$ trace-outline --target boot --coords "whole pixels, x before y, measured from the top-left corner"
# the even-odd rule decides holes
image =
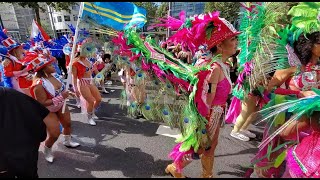
[[[63,143],[65,146],[74,148],[79,146],[80,144],[71,140],[71,135],[63,135],[63,140],[64,138]]]
[[[171,163],[173,164],[169,164],[166,168],[165,171],[168,175],[169,173],[175,178],[185,178],[187,177],[182,174],[183,173],[178,173],[176,169],[176,167],[174,163]],[[188,161],[183,161],[182,169],[183,168],[185,167],[192,162],[192,160]]]
[[[96,123],[93,118],[93,113],[87,113],[88,123],[93,126],[97,125],[96,124]]]
[[[203,171],[202,170],[201,178],[214,178],[213,172],[214,158],[213,156],[206,156],[202,154],[200,157]]]
[[[44,152],[45,158],[48,162],[52,163],[54,158],[53,154],[52,153],[52,148],[47,148],[49,147],[44,146]]]
[[[95,120],[98,120],[99,118],[99,116],[98,118],[93,110],[92,118]]]
[[[173,162],[172,164],[170,164],[166,167],[165,171],[168,175],[169,173],[175,178],[187,178],[183,175],[181,174],[183,173],[178,173],[176,170],[176,168]]]
[[[76,98],[76,106],[77,108],[81,108],[80,99],[81,98]]]
[[[103,93],[108,94],[110,93],[104,88],[106,87],[102,87],[102,89]]]

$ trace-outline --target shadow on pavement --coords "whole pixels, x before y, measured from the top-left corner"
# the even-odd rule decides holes
[[[221,175],[226,174],[235,176],[240,177],[244,178],[243,177],[245,176],[245,172],[249,169],[247,167],[243,167],[239,165],[230,165],[230,167],[235,168],[233,169],[237,169],[236,170],[232,172],[226,171],[221,171],[217,173],[217,175]]]
[[[165,176],[164,170],[166,166],[171,161],[161,160],[155,161],[152,155],[143,152],[138,148],[129,147],[124,150],[112,147],[107,147],[100,145],[98,145],[93,148],[82,146],[76,149],[68,150],[69,152],[63,151],[64,147],[59,147],[60,151],[54,151],[55,159],[54,163],[50,164],[44,161],[41,163],[42,167],[47,169],[46,175],[38,174],[42,177],[62,177],[83,178],[104,177],[99,175],[99,171],[103,171],[104,176],[106,175],[106,171],[122,171],[123,176],[133,178],[151,178],[152,175],[161,176]],[[39,154],[39,159],[44,160],[44,155],[41,151]],[[67,172],[67,174],[58,174],[58,172]],[[107,177],[118,176],[114,174],[112,175],[107,175]],[[60,144],[57,146],[64,146]]]

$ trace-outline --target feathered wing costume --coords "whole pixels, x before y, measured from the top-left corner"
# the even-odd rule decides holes
[[[293,141],[285,141],[279,137],[279,134],[292,123],[298,120],[303,116],[311,118],[314,112],[319,111],[319,90],[314,88],[312,90],[318,95],[298,99],[294,96],[287,95],[283,96],[279,95],[273,95],[272,99],[263,110],[259,111],[260,117],[257,119],[258,123],[265,122],[267,123],[263,140],[259,146],[260,150],[252,162],[263,169],[268,169],[265,172],[267,176],[271,177],[280,172],[278,168],[287,158],[287,168],[291,177],[319,177],[319,153],[315,144],[315,143],[319,141],[319,134],[316,130],[310,134],[297,131],[297,140]],[[288,26],[277,34],[281,37],[277,40],[276,49],[274,53],[277,63],[276,68],[279,69],[297,66],[298,71],[295,73],[302,75],[306,72],[299,71],[301,64],[292,47],[293,43],[301,33],[310,33],[319,31],[320,23],[318,18],[320,3],[313,3],[305,2],[293,7],[287,14],[293,15],[292,22],[293,26]],[[298,140],[303,138],[301,144]]]
[[[138,83],[141,78],[149,79],[146,81],[157,90],[152,96],[147,97],[143,105],[140,105],[141,111],[146,118],[152,120],[161,119],[171,126],[180,128],[182,135],[175,141],[178,143],[170,154],[170,156],[174,161],[177,166],[177,170],[180,171],[182,167],[182,163],[184,158],[191,155],[199,150],[199,148],[207,148],[210,141],[206,131],[206,127],[207,121],[205,117],[209,114],[210,105],[206,104],[206,92],[208,92],[208,85],[207,79],[211,73],[210,69],[213,62],[220,58],[215,56],[207,65],[200,67],[195,67],[184,63],[180,60],[173,57],[171,53],[157,45],[154,40],[148,37],[143,41],[134,29],[125,30],[124,36],[118,38],[114,41],[122,42],[117,52],[130,56],[126,62],[132,72],[131,75]],[[219,19],[219,13],[215,12],[197,16],[186,20],[188,25],[183,25],[181,20],[175,27],[176,28],[180,25],[179,31],[172,37],[181,37],[176,39],[176,43],[185,44],[189,47],[197,49],[201,45],[206,44],[210,47],[220,40],[212,37],[214,33],[222,33],[216,37],[228,38],[238,34],[232,31],[226,33],[222,32],[223,28],[231,28],[226,24],[222,25],[224,19]],[[131,103],[130,107],[136,107],[137,104]],[[123,39],[127,39],[127,43],[123,43]],[[130,47],[131,53],[128,50]]]
[[[241,110],[241,101],[245,100],[249,94],[259,97],[256,103],[262,107],[268,100],[268,99],[264,91],[266,86],[267,86],[269,73],[275,71],[274,66],[269,62],[272,58],[273,46],[275,39],[275,27],[279,26],[279,18],[284,14],[283,9],[285,9],[285,3],[270,2],[258,3],[249,2],[245,3],[241,3],[240,20],[240,29],[243,33],[239,35],[239,47],[241,50],[238,56],[239,60],[239,64],[238,69],[239,75],[233,90],[233,96],[226,118],[226,123],[235,123],[236,119],[240,114]]]

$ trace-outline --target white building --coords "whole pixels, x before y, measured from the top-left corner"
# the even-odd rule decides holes
[[[13,36],[16,41],[22,42],[26,41],[29,37],[31,33],[31,28],[33,19],[35,19],[35,13],[33,9],[29,8],[24,8],[18,5],[13,5],[10,3],[2,3],[0,7],[0,14],[4,27],[8,30],[8,34]],[[40,2],[39,5],[46,11],[42,12],[40,9],[40,17],[41,25],[48,35],[54,38],[54,31],[56,31],[57,37],[70,33],[68,25],[72,24],[75,28],[76,26],[77,20],[79,13],[80,6],[80,2],[70,7],[71,12],[65,11],[56,11],[53,7],[49,7],[45,2]],[[89,24],[81,23],[80,29],[84,28],[89,29]],[[91,32],[91,34],[95,34],[98,36],[99,33]]]
[[[52,16],[53,20],[52,21],[58,37],[62,35],[70,33],[70,29],[69,29],[68,25],[72,24],[74,28],[75,27],[76,27],[78,16],[79,15],[80,3],[75,4],[77,5],[72,5],[70,8],[71,12],[70,13],[67,11],[57,11],[52,8],[48,7],[48,9],[50,15],[50,10],[52,12]],[[50,20],[51,22],[51,16],[49,15]],[[89,27],[84,27],[87,28]],[[52,23],[51,24],[52,26]]]

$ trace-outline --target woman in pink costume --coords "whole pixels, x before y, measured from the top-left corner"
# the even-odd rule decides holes
[[[295,142],[302,141],[299,143],[288,144],[288,148],[282,148],[272,153],[269,162],[274,161],[279,157],[281,153],[287,150],[287,158],[286,168],[287,170],[283,177],[319,177],[319,170],[320,164],[319,155],[319,135],[320,131],[319,120],[319,112],[315,111],[310,118],[309,116],[303,115],[296,121],[291,122],[285,126],[282,131],[279,132],[279,136],[275,136],[270,142],[277,142],[285,143],[290,141]],[[320,56],[320,32],[314,32],[312,33],[301,34],[298,39],[294,44],[294,49],[301,62],[301,73],[292,77],[288,77],[283,73],[280,77],[287,77],[283,82],[290,88],[285,91],[292,91],[288,94],[295,94],[300,98],[315,95],[311,88],[319,89],[320,71],[319,65],[317,63]],[[264,170],[256,170],[256,173],[261,177],[280,177],[279,168],[272,167]],[[267,153],[267,145],[258,153],[257,157],[261,157]],[[263,167],[263,162],[267,161],[266,157],[265,159],[255,165],[257,166]],[[263,140],[262,144],[268,144],[268,135]],[[277,89],[278,93],[286,90]],[[273,149],[276,148],[277,144],[273,143]],[[275,128],[280,129],[282,124]]]
[[[206,126],[206,132],[202,133],[207,134],[208,142],[209,142],[206,147],[201,147],[197,153],[200,154],[202,169],[202,173],[201,177],[207,178],[214,177],[213,169],[214,161],[214,153],[218,143],[219,131],[226,107],[226,102],[231,91],[232,83],[230,77],[229,67],[226,63],[229,57],[236,53],[238,42],[236,37],[239,33],[229,22],[222,18],[217,17],[217,18],[213,20],[215,26],[220,28],[213,28],[210,40],[206,42],[210,50],[214,56],[220,55],[221,59],[211,64],[210,74],[205,80],[204,84],[203,96],[210,110],[206,118],[208,122]],[[167,166],[166,171],[168,173],[175,177],[184,177],[181,172],[181,169],[191,162],[190,157],[191,159],[192,152],[186,152],[181,162],[176,159],[173,163]],[[205,62],[203,62],[198,66],[207,65],[211,62],[211,58]],[[173,154],[177,153],[180,143],[174,149],[172,153]]]

